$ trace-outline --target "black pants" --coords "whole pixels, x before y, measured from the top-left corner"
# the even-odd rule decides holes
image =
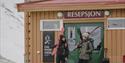
[[[57,55],[56,59],[56,63],[65,63],[65,57],[62,55]]]
[[[89,63],[89,60],[79,59],[78,63]]]

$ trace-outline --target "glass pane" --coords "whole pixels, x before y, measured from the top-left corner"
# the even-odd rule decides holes
[[[94,49],[98,49],[96,48],[100,45],[101,41],[101,28],[96,29],[93,33],[92,33],[90,37],[92,37],[94,40],[94,44],[93,42],[94,48]],[[96,28],[98,26],[83,26],[80,28],[81,32],[81,33],[90,32]]]
[[[118,18],[120,19],[110,18],[112,19],[108,19],[108,26],[109,24],[108,28],[119,29],[125,29],[125,19],[121,18],[123,19]]]
[[[69,51],[73,51],[74,50],[76,45],[76,42],[75,37],[76,39],[75,32],[75,27],[68,27],[68,41]]]
[[[59,29],[60,27],[60,22],[58,21],[44,21],[43,24],[43,29]]]

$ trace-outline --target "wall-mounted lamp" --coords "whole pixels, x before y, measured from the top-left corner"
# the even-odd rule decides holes
[[[107,16],[111,15],[110,14],[110,11],[106,11],[103,13]]]
[[[57,14],[58,18],[62,18],[63,17],[63,13],[62,12],[58,12]]]

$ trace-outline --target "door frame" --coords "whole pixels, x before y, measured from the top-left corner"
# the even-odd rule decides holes
[[[102,58],[104,58],[104,53],[105,43],[104,38],[105,40],[105,34],[104,36],[105,32],[105,24],[107,21],[107,20],[103,18],[101,19],[68,19],[64,20],[64,24],[63,22],[64,26],[66,24],[73,24],[86,23],[91,23],[89,24],[94,23],[102,23],[103,28],[102,31],[101,30],[103,37],[102,35],[102,40],[103,44],[102,42],[103,46],[103,50],[102,53],[103,51],[102,55],[103,54]]]

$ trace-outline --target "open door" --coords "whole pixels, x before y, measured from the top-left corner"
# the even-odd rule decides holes
[[[79,49],[75,49],[76,44],[79,42],[80,42],[80,35],[78,31],[80,28],[81,33],[88,32],[89,32],[96,28],[97,27],[101,27],[99,28],[98,28],[92,33],[90,37],[91,37],[95,40],[94,41],[93,43],[94,49],[92,53],[90,63],[100,63],[103,58],[104,52],[104,36],[103,23],[76,23],[72,24],[64,24],[65,34],[66,40],[67,38],[70,53],[68,59],[68,63],[78,63],[79,55]]]

